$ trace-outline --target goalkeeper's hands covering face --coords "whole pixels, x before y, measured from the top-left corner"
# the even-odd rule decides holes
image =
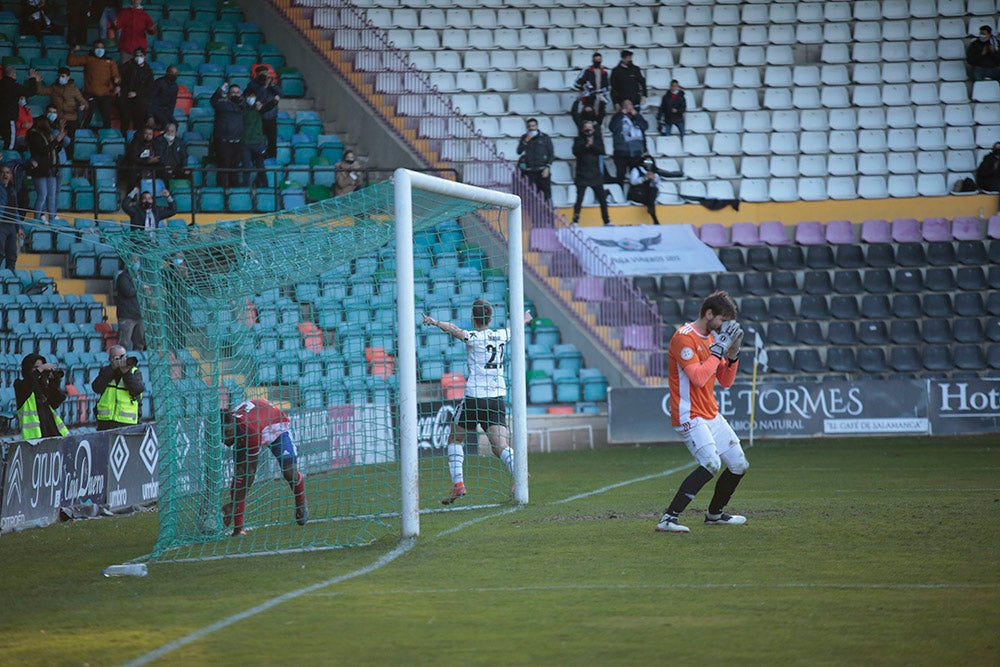
[[[730,362],[737,360],[744,336],[744,332],[738,322],[733,320],[726,323],[726,324],[735,328],[735,331],[732,336],[732,341],[728,349],[728,358]]]
[[[739,337],[739,342],[742,343],[742,331],[737,321],[731,320],[724,323],[719,331],[714,332],[715,342],[710,345],[709,348],[712,355],[720,359],[726,358],[727,352],[732,359],[732,355],[738,355],[739,346],[734,344],[737,334]]]

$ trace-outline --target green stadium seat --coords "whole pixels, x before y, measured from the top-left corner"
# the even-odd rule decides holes
[[[253,209],[253,201],[251,191],[249,187],[237,187],[226,190],[227,206],[229,212],[251,212]]]
[[[200,210],[206,212],[221,212],[225,211],[225,192],[223,188],[217,187],[202,187],[199,193],[199,201],[198,205]]]
[[[286,97],[293,98],[305,97],[305,83],[303,75],[294,67],[280,67],[277,71],[281,87]]]

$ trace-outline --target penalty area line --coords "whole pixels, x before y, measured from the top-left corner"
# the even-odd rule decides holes
[[[256,606],[225,618],[168,643],[156,649],[125,663],[123,667],[140,667],[199,640],[219,630],[223,629],[243,620],[267,611],[276,606],[341,582],[370,573],[383,567],[409,551],[415,544],[415,538],[404,538],[395,548],[367,566],[351,572],[275,597]]]
[[[552,504],[562,504],[601,494],[625,486],[654,479],[671,475],[689,468],[695,467],[693,462],[688,464],[657,473],[620,482],[587,492],[552,502]]]

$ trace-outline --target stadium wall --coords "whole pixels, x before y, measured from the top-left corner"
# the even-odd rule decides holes
[[[808,382],[760,381],[754,391],[750,381],[740,380],[727,389],[716,385],[715,392],[720,411],[742,439],[749,435],[752,411],[756,437],[813,438],[817,436],[920,435],[1000,433],[1000,378],[953,380],[920,379],[904,380],[872,380]],[[609,388],[608,440],[616,444],[679,441],[681,437],[670,427],[669,390],[665,387],[652,388]]]

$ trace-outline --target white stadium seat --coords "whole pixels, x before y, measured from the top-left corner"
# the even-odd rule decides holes
[[[720,179],[734,179],[738,177],[734,159],[728,156],[713,156],[709,158],[709,171],[711,176]]]
[[[888,129],[887,136],[888,146],[890,151],[898,152],[913,151],[917,149],[916,137],[913,129]]]
[[[910,86],[903,84],[886,84],[882,86],[882,102],[887,106],[905,106],[911,104],[910,91]]]
[[[978,164],[975,153],[970,150],[949,150],[945,155],[947,169],[951,172],[960,172],[975,171]]]
[[[868,175],[886,175],[888,171],[886,158],[886,154],[880,153],[859,153],[857,157],[857,166],[859,174]]]
[[[746,45],[739,47],[736,60],[745,66],[761,66],[768,63],[767,52],[763,46],[757,45]],[[770,63],[773,64],[780,64],[778,63]]]
[[[799,199],[806,201],[822,201],[828,198],[825,178],[821,177],[800,177],[797,182],[797,188]]]
[[[823,65],[820,70],[820,80],[822,85],[827,86],[847,86],[850,82],[847,66],[834,64],[832,65]]]
[[[852,79],[855,84],[867,85],[880,83],[882,80],[881,65],[878,63],[859,63],[854,65]]]
[[[823,2],[823,20],[831,22],[845,22],[853,19],[851,3],[844,1],[836,2]]]
[[[886,83],[896,84],[901,83],[907,83],[911,81],[910,67],[908,63],[902,62],[897,63],[887,63],[883,65],[881,75],[882,81]]]
[[[860,176],[857,180],[857,189],[855,197],[846,196],[836,197],[832,197],[839,199],[847,199],[854,198],[858,196],[864,199],[882,199],[887,198],[889,194],[887,189],[886,178],[882,176]],[[828,190],[831,185],[828,184]]]
[[[820,68],[814,65],[800,65],[794,67],[792,78],[795,86],[816,87],[820,86],[822,82]]]
[[[973,129],[969,127],[947,127],[945,134],[945,140],[948,148],[952,150],[961,150],[974,149],[976,145],[975,137]]]
[[[892,128],[912,128],[916,127],[915,115],[913,107],[888,107],[886,111],[886,117],[887,125]]]
[[[760,108],[758,97],[757,90],[743,89],[735,89],[731,91],[730,105],[733,109],[746,111]]]
[[[888,151],[888,146],[885,130],[868,129],[859,131],[858,136],[859,151],[864,152],[872,152],[883,153]]]
[[[916,41],[910,42],[909,49],[909,58],[913,61],[922,61],[937,62],[938,58],[936,36],[934,40],[920,41]]]
[[[973,116],[975,124],[984,125],[996,123],[996,119],[1000,117],[1000,103],[976,103],[974,106]],[[950,107],[946,107],[946,119],[948,116]],[[949,125],[954,124],[949,122]]]
[[[972,95],[972,100],[976,102],[1000,102],[1000,82],[991,80],[983,80],[973,82]]]
[[[765,202],[769,200],[768,191],[768,181],[761,178],[743,178],[739,184],[739,198],[744,201],[751,202]]]
[[[944,130],[939,127],[927,128],[917,128],[916,135],[917,147],[922,151],[944,151],[947,147]]]
[[[797,22],[795,3],[780,2],[770,4],[769,15],[769,23],[780,23],[793,24]]]
[[[808,131],[825,131],[830,128],[829,117],[827,110],[823,109],[809,109],[803,110],[798,115],[800,121],[800,129]]]
[[[761,156],[768,155],[772,152],[770,146],[770,134],[762,132],[745,132],[742,134],[741,147],[741,152],[746,155],[755,156]]]
[[[826,23],[823,27],[822,39],[823,43],[850,43],[853,41],[850,27],[848,23]]]
[[[840,154],[854,154],[858,152],[857,134],[853,131],[845,130],[835,130],[830,132],[829,139],[829,149],[831,153]]]
[[[832,130],[849,130],[856,131],[859,127],[858,116],[856,111],[850,107],[846,109],[831,109],[829,112],[829,125]]]
[[[919,193],[916,187],[916,178],[912,175],[890,175],[887,179],[887,190],[890,197],[902,198],[907,197],[916,197]]]
[[[945,154],[943,151],[929,151],[927,152],[918,152],[916,163],[917,171],[921,173],[937,173],[942,174],[947,172],[947,168]]]
[[[824,44],[821,48],[821,62],[828,64],[841,64],[851,62],[851,54],[849,48],[846,44]]]
[[[889,174],[912,174],[916,172],[916,162],[915,155],[911,152],[892,152],[888,154],[887,165]]]
[[[983,149],[990,148],[1000,140],[1000,124],[995,125],[988,125],[978,126],[975,130],[975,141],[977,146]]]
[[[797,179],[789,178],[772,178],[768,185],[768,198],[773,201],[780,202],[785,202],[796,201],[798,198]]]
[[[876,0],[860,0],[854,3],[854,7],[853,18],[857,21],[867,21],[880,20],[882,17],[881,3]]]
[[[794,132],[773,132],[770,137],[770,152],[777,155],[795,155],[800,154],[798,134]]]
[[[794,54],[791,46],[777,44],[767,45],[765,53],[765,59],[767,64],[772,65],[790,65],[794,63]],[[747,60],[740,60],[741,64],[747,66],[752,66],[754,62]]]
[[[772,117],[771,111],[763,110],[753,110],[742,113],[743,131],[750,132],[789,131],[798,129],[797,112],[793,112],[796,118],[794,123],[788,123],[786,119],[779,116],[777,111]]]
[[[858,110],[858,116],[859,126],[864,129],[872,129],[883,130],[888,127],[885,109],[878,107],[873,108],[866,108]]]
[[[741,112],[731,111],[721,111],[715,114],[714,126],[715,132],[740,132],[745,129],[743,125],[742,116]]]
[[[904,20],[895,20],[893,21],[885,21],[881,24],[882,28],[882,38],[891,41],[908,41],[910,38],[910,31],[909,22]]]
[[[768,87],[780,87],[789,88],[793,85],[792,68],[787,66],[770,66],[766,68],[764,78],[764,85]]]
[[[792,105],[798,109],[805,109],[818,108],[823,105],[821,88],[812,87],[794,87],[792,94]]]
[[[763,104],[764,108],[773,110],[778,109],[788,109],[793,108],[792,97],[792,90],[788,88],[769,88],[764,91],[764,99]]]
[[[969,103],[969,99],[965,82],[944,82],[940,85],[938,98],[941,103],[948,104],[965,104]],[[990,83],[988,82],[974,82],[977,83]]]
[[[741,158],[740,169],[740,175],[744,178],[766,178],[770,175],[768,158],[757,156],[750,156]]]
[[[796,28],[796,42],[803,44],[822,44],[824,40],[823,26],[816,24],[799,24]]]
[[[854,154],[849,155],[843,154],[830,154],[827,159],[827,170],[830,175],[837,176],[854,176],[858,173]]]
[[[769,164],[770,176],[787,178],[796,177],[803,173],[802,163],[804,160],[808,162],[813,156],[798,156],[772,156]],[[805,170],[807,175],[813,175],[808,165]],[[825,169],[825,165],[821,168]]]
[[[721,181],[708,181],[706,184],[706,195],[708,198],[724,200],[731,200],[736,198],[734,190],[731,182],[726,179]]]
[[[829,149],[828,136],[825,132],[802,131],[799,136],[799,141],[800,151],[805,154],[824,155],[828,153]]]
[[[856,62],[861,62],[876,63],[882,61],[882,56],[880,44],[876,42],[860,42],[853,45],[851,51],[852,59]]]
[[[848,90],[847,86],[826,86],[821,89],[821,105],[826,108],[830,109],[841,108],[847,108],[851,106]]]
[[[853,41],[861,43],[867,42],[874,43],[878,43],[882,41],[882,23],[878,21],[862,21],[854,24],[853,35]]]

